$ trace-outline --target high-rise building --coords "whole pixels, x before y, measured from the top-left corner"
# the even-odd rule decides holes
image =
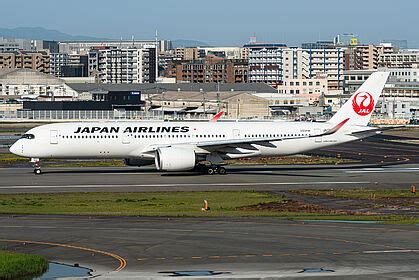
[[[333,49],[329,48],[325,49],[308,49],[304,50],[308,53],[309,60],[308,62],[309,74],[309,78],[314,78],[320,76],[326,76],[328,80],[328,89],[333,90],[343,89],[343,71],[345,67],[345,48],[337,47]]]
[[[249,58],[248,81],[252,83],[257,82],[264,82],[276,87],[278,85],[284,80],[283,73],[284,51],[288,47],[284,44],[273,44],[255,43],[244,45],[244,49],[245,48],[249,50]]]
[[[419,49],[415,49],[417,50],[400,50],[399,52],[387,53],[380,54],[379,59],[379,67],[394,68],[407,68],[418,67],[419,65]]]
[[[69,64],[69,55],[65,53],[50,53],[50,74],[57,77],[61,77],[61,71],[62,67]]]
[[[247,76],[248,65],[247,60],[235,59],[225,59],[213,56],[209,56],[204,59],[187,61],[173,61],[166,70],[166,77],[175,77],[177,82],[206,83],[247,83]]]
[[[156,80],[157,67],[156,58],[156,50],[154,46],[145,46],[142,48],[135,48],[123,49],[112,47],[105,47],[95,48],[90,51],[88,56],[89,64],[89,76],[96,76],[99,82],[104,83],[154,83]]]

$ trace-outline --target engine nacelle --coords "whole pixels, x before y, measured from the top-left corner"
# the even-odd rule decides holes
[[[155,162],[154,161],[153,159],[135,158],[125,158],[124,161],[125,164],[129,166],[142,166],[151,165]]]
[[[196,164],[196,157],[195,152],[191,149],[181,148],[166,147],[162,148],[157,148],[155,156],[155,163],[157,170],[166,171],[183,171],[190,170],[194,168]]]

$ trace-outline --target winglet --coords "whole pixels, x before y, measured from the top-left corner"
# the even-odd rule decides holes
[[[221,111],[215,115],[210,121],[211,122],[217,122],[218,119],[222,116],[224,112],[222,111]]]

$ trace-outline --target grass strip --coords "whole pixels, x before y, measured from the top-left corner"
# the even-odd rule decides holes
[[[5,251],[0,250],[0,279],[16,279],[24,277],[32,277],[39,276],[45,272],[48,268],[48,261],[44,257],[37,255],[17,253],[13,252]]]
[[[318,196],[339,198],[358,199],[377,199],[400,198],[415,198],[416,196],[415,194],[411,193],[409,188],[403,189],[367,189],[359,188],[357,189],[343,189],[321,190],[310,189],[296,190],[290,191],[302,195],[313,196]]]
[[[249,191],[211,191],[207,192],[160,192],[112,193],[108,192],[66,193],[24,194],[0,194],[0,214],[47,214],[72,215],[132,216],[179,217],[276,217],[283,219],[291,219],[302,220],[307,219],[330,220],[350,220],[373,221],[398,224],[414,224],[419,223],[419,218],[399,215],[355,215],[328,213],[309,213],[305,212],[268,210],[249,209],[248,206],[273,203],[284,203],[288,198],[263,192]],[[208,200],[211,210],[205,212],[201,211],[203,200]]]

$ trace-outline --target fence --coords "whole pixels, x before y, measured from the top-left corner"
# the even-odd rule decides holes
[[[211,114],[190,114],[180,113],[166,114],[162,111],[151,111],[147,112],[141,111],[120,111],[116,110],[104,111],[50,111],[20,110],[15,111],[0,111],[0,121],[15,121],[19,122],[42,121],[46,122],[65,121],[76,121],[115,120],[209,120],[213,115]],[[293,114],[288,115],[272,116],[249,118],[246,118],[250,120],[286,120],[309,121],[327,121],[330,117],[330,115],[301,116]],[[382,124],[386,120],[393,120],[395,119],[380,115],[373,115],[372,120],[372,124],[374,121],[378,124]],[[224,115],[221,120],[234,120],[225,115]],[[409,119],[403,119],[402,123],[409,123]]]

